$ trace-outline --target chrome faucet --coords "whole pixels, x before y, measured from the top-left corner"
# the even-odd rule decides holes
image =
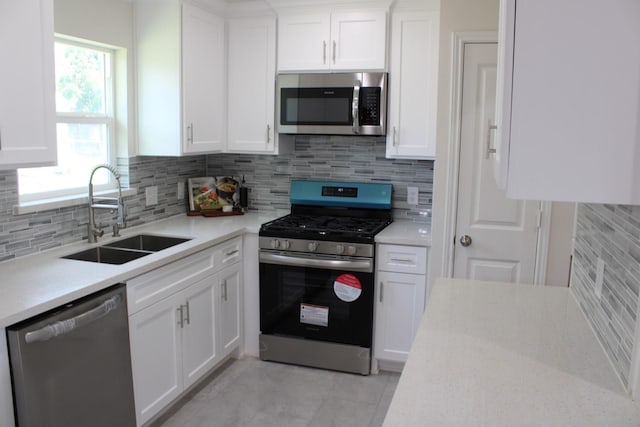
[[[95,209],[107,209],[113,211],[117,211],[117,222],[113,226],[113,237],[118,237],[120,229],[126,228],[124,206],[122,198],[122,190],[119,173],[111,166],[107,164],[102,164],[95,167],[90,174],[89,184],[88,207],[89,212],[88,233],[88,243],[93,243],[97,242],[97,238],[103,236],[102,224],[96,226],[95,221]],[[117,181],[118,187],[118,197],[94,197],[93,192],[93,186],[92,181],[94,173],[100,168],[104,168],[111,172]]]

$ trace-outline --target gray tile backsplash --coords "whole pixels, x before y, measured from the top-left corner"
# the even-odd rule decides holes
[[[266,210],[281,209],[289,209],[289,187],[291,179],[307,179],[339,181],[381,182],[394,184],[394,193],[392,202],[394,218],[430,223],[433,197],[433,172],[434,162],[429,160],[385,159],[385,139],[380,137],[296,136],[295,141],[295,148],[292,153],[272,156],[237,154],[217,154],[207,156],[207,174],[212,175],[226,175],[245,176],[246,186],[250,188],[249,197],[250,209]],[[407,185],[419,187],[419,206],[406,205]]]
[[[575,248],[572,270],[571,287],[573,292],[584,311],[624,385],[629,390],[635,330],[638,326],[638,317],[640,310],[640,206],[581,204],[578,208]],[[596,292],[597,261],[600,257],[604,262],[603,285],[600,298]]]
[[[395,217],[430,223],[433,185],[433,161],[399,160],[385,159],[385,138],[333,137],[297,137],[293,153],[276,156],[233,154],[220,154],[205,156],[120,158],[117,165],[123,185],[137,188],[137,195],[125,197],[127,224],[131,226],[186,212],[186,200],[177,200],[177,182],[185,182],[190,177],[209,175],[245,175],[246,185],[250,188],[249,201],[251,210],[266,210],[289,209],[289,183],[292,178],[374,182],[388,182],[394,185],[393,207]],[[17,177],[15,171],[0,171],[0,261],[22,256],[85,239],[88,216],[86,205],[75,206],[21,215],[13,215],[13,208],[18,202]],[[419,186],[419,206],[407,206],[406,201],[406,185]],[[158,205],[145,207],[145,188],[149,186],[158,186]],[[97,212],[96,221],[111,225],[115,216],[109,213]]]
[[[18,202],[17,175],[15,171],[0,171],[0,261],[33,253],[86,239],[86,225],[88,221],[87,205],[69,207],[21,215],[12,215],[13,208]],[[123,185],[130,185],[139,189],[135,196],[125,197],[126,219],[128,225],[132,226],[186,212],[186,200],[177,200],[177,183],[193,176],[201,176],[206,169],[204,156],[180,158],[156,157],[142,157],[118,159],[118,169],[122,176]],[[158,205],[145,207],[145,187],[154,185],[158,187]],[[111,225],[115,216],[107,212],[96,212],[96,221]]]

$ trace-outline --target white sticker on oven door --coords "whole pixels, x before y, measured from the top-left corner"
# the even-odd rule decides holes
[[[328,327],[328,319],[329,307],[313,305],[309,304],[301,303],[300,308],[300,322],[313,325]]]
[[[362,285],[358,278],[353,275],[349,274],[342,274],[335,279],[334,284],[334,291],[337,297],[341,300],[347,302],[352,302],[358,299],[362,292]]]

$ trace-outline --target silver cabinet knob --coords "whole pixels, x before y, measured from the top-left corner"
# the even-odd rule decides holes
[[[467,247],[471,245],[472,243],[472,238],[468,235],[463,235],[460,239],[460,243],[463,247]]]

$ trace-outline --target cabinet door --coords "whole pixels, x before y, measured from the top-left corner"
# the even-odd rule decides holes
[[[374,358],[397,362],[405,362],[407,358],[424,310],[426,281],[426,276],[402,273],[377,272],[378,297],[376,307]]]
[[[275,63],[275,18],[265,18],[261,19],[229,20],[228,41],[228,140],[227,151],[234,152],[271,153],[275,151],[274,131]]]
[[[278,70],[283,71],[308,70],[328,70],[330,66],[329,56],[330,45],[330,14],[316,13],[318,14],[288,15],[281,15],[278,20]]]
[[[223,270],[220,274],[220,304],[221,346],[222,347],[223,357],[228,355],[240,344],[241,336],[241,282],[241,274],[242,264],[236,264]]]
[[[393,14],[391,21],[391,45],[390,49],[388,126],[386,154],[386,158],[406,158],[429,159],[435,158],[436,138],[438,57],[439,12],[404,12]]]
[[[57,159],[55,125],[54,43],[53,14],[53,0],[27,1],[1,0],[0,5],[0,64],[0,113],[0,169],[13,169],[19,167],[51,165],[55,164]]]
[[[637,42],[640,38],[640,2],[624,0],[586,0],[579,3],[542,0],[533,2],[508,0],[500,3],[505,16],[501,32],[509,32],[512,52],[505,52],[503,65],[506,72],[512,69],[511,79],[505,79],[504,95],[498,99],[511,99],[510,110],[501,116],[507,120],[499,131],[503,140],[503,155],[509,158],[507,173],[507,195],[513,198],[535,200],[554,200],[625,204],[640,204],[640,181],[637,174],[640,161],[640,143],[638,137],[638,119],[640,112],[640,53]]]
[[[184,387],[188,387],[200,378],[222,359],[216,336],[217,327],[216,323],[217,275],[212,275],[200,281],[186,289],[179,294],[182,302],[183,324],[182,330]]]
[[[220,151],[224,148],[226,119],[225,108],[226,101],[225,66],[225,34],[224,19],[186,3],[182,5],[182,84],[183,106],[182,140],[184,153],[199,153]]]
[[[130,340],[137,425],[142,425],[172,401],[179,396],[183,389],[182,360],[182,351],[179,321],[179,316],[176,308],[181,306],[175,297],[169,297],[129,317]]]
[[[386,69],[386,13],[383,9],[374,11],[352,12],[334,12],[331,16],[331,44],[330,48],[331,56],[330,63],[333,70],[341,70]]]

